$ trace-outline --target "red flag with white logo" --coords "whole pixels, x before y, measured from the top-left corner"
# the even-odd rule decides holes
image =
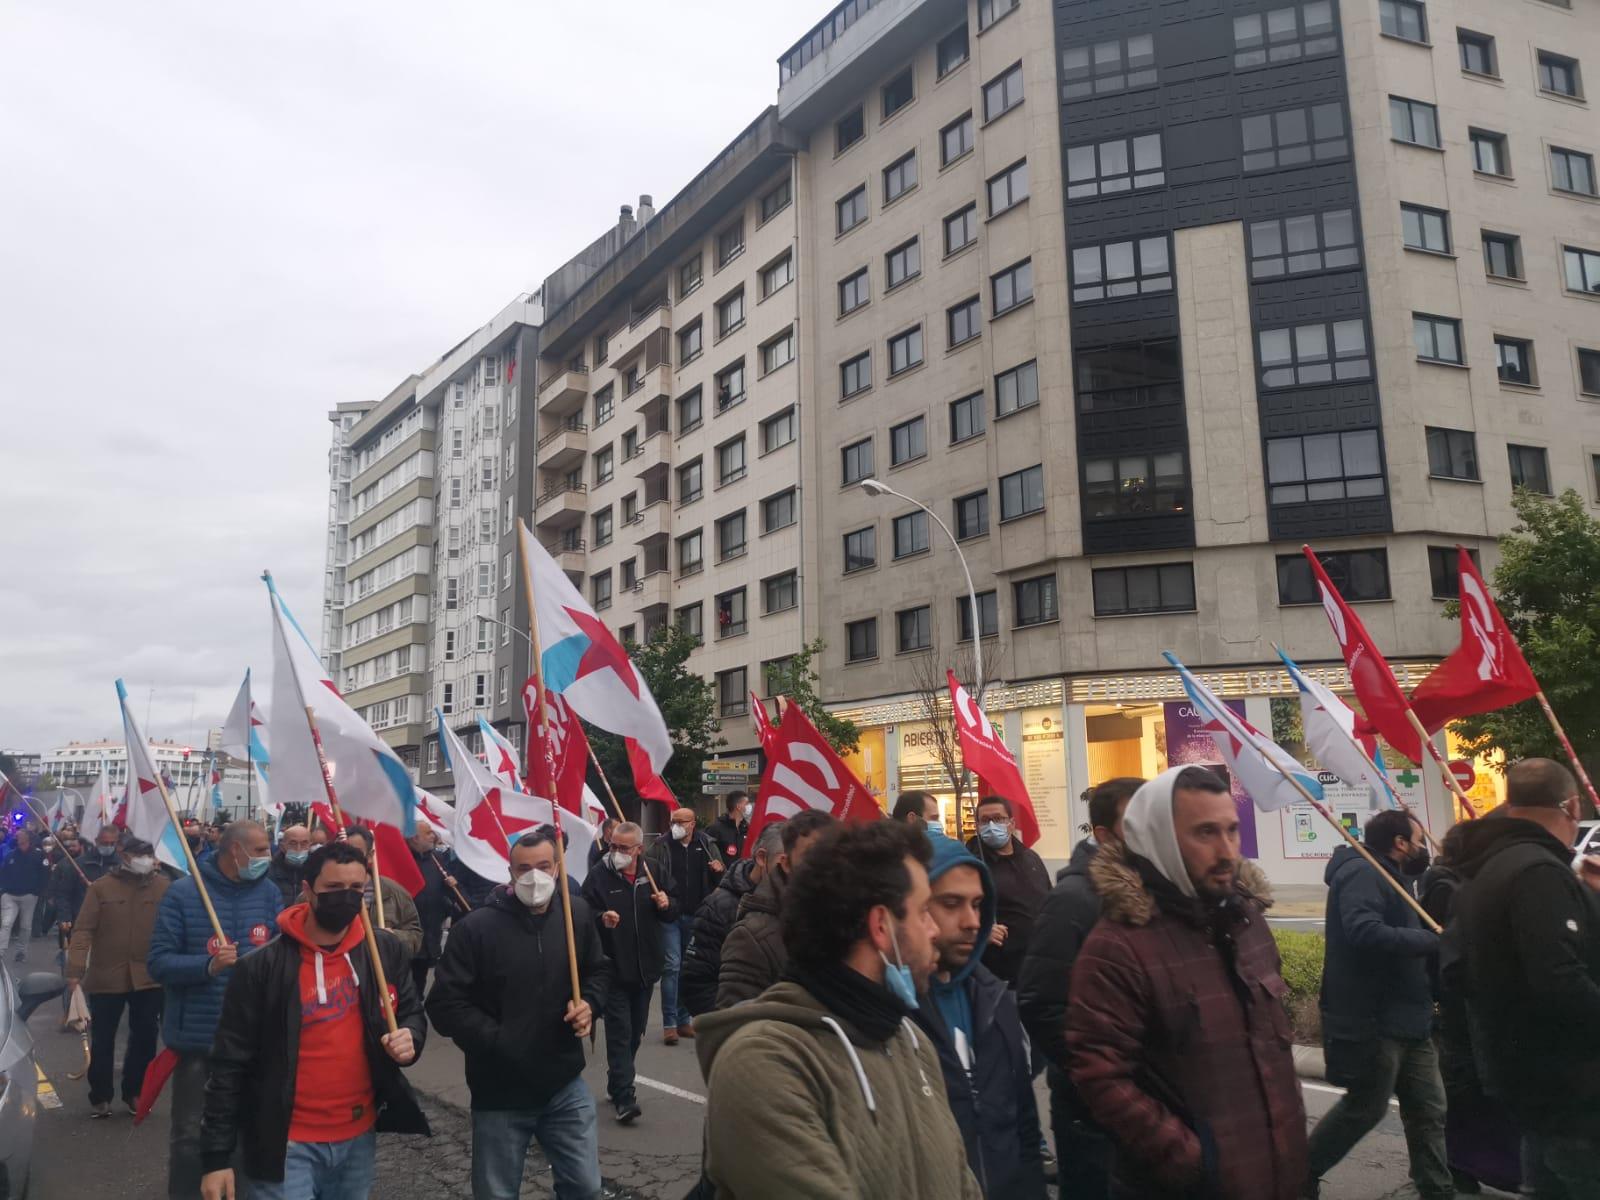
[[[543,753],[528,753],[526,779],[529,792],[536,796],[554,796],[562,807],[575,814],[584,813],[584,784],[588,765],[589,745],[582,723],[560,693],[543,692],[545,727],[549,738],[550,760],[554,766],[554,780],[549,778],[550,771]],[[530,675],[522,690],[530,747],[536,747],[539,728],[538,700],[541,689],[539,677]]]
[[[965,766],[977,776],[981,796],[1000,796],[1011,802],[1014,824],[1025,846],[1031,846],[1039,840],[1041,831],[1016,760],[967,691],[958,681],[952,671],[947,671],[958,741]]]
[[[1540,687],[1466,548],[1458,547],[1459,592],[1461,635],[1459,646],[1411,693],[1411,707],[1426,729],[1434,733],[1455,718],[1496,710],[1537,696]]]
[[[869,790],[853,774],[797,704],[785,705],[784,713],[766,748],[767,762],[748,832],[743,844],[745,858],[751,856],[765,823],[785,820],[808,808],[829,812],[839,820],[873,820],[884,814]]]
[[[764,703],[752,690],[750,696],[750,712],[752,723],[763,752],[770,752],[769,748],[775,735],[775,731]]]

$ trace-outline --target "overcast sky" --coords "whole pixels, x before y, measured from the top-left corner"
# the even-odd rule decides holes
[[[634,0],[438,2],[219,4],[212,0],[8,0],[0,6],[0,431],[0,747],[42,751],[73,739],[120,735],[112,681],[124,676],[149,735],[187,741],[222,721],[247,664],[267,670],[270,610],[258,573],[268,566],[307,631],[320,628],[329,410],[342,400],[379,400],[616,221],[619,206],[650,192],[659,207],[775,98],[777,56],[827,12],[827,0]]]

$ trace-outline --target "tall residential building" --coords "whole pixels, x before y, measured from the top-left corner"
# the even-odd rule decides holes
[[[351,482],[354,472],[349,436],[351,429],[373,405],[366,402],[344,402],[326,415],[332,427],[328,463],[329,475],[321,647],[324,668],[333,679],[338,676],[343,642],[342,620],[345,594],[345,568],[348,562],[349,523],[351,514]]]

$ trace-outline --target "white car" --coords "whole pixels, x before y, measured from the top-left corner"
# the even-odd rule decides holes
[[[38,1073],[27,1018],[40,1006],[64,993],[67,984],[61,975],[49,972],[32,972],[15,981],[8,967],[0,962],[0,1200],[24,1197],[27,1193],[37,1101]]]

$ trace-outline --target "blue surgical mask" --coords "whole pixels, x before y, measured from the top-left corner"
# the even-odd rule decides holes
[[[945,835],[945,829],[941,820],[930,820],[926,822],[927,833],[931,836],[936,835]]]
[[[989,848],[996,849],[1004,847],[1010,840],[1010,832],[1006,824],[999,822],[987,822],[980,827],[979,836],[983,844]]]
[[[302,850],[298,851],[284,851],[286,861],[295,866],[302,866],[307,860],[309,856],[309,850]]]
[[[251,881],[259,880],[265,875],[271,864],[270,856],[250,857],[240,870],[241,878]]]
[[[880,952],[885,968],[884,986],[909,1009],[916,1010],[919,1006],[916,989],[911,971],[903,962],[892,923],[890,929],[892,944],[895,950],[896,960],[893,964]]]

